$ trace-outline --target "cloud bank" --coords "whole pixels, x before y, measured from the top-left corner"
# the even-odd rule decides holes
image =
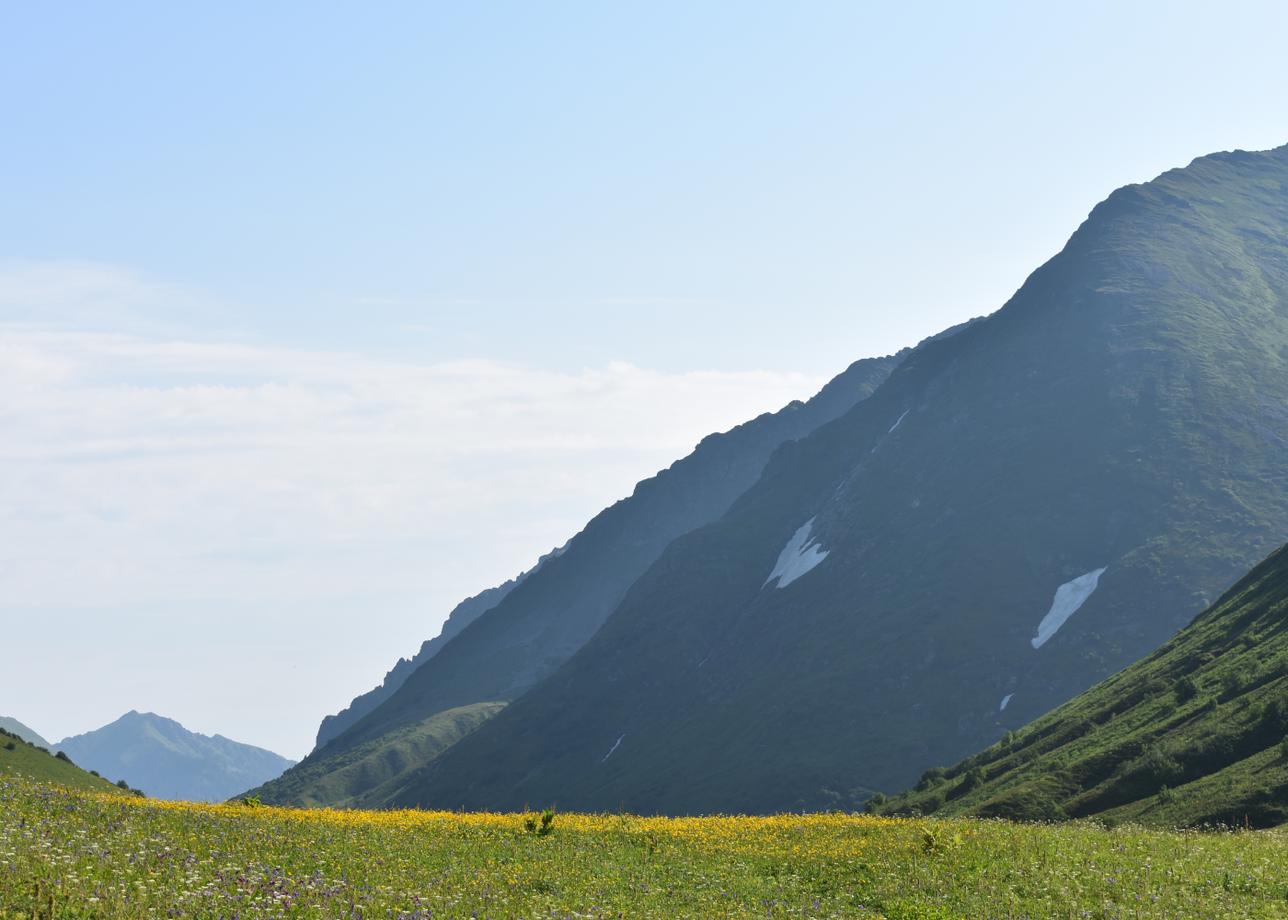
[[[54,735],[90,727],[130,708],[154,708],[195,726],[300,755],[318,718],[377,680],[392,660],[432,634],[455,601],[515,574],[645,477],[688,452],[701,437],[813,393],[824,381],[798,373],[657,372],[620,362],[565,373],[481,359],[419,363],[364,354],[164,333],[154,308],[183,293],[109,269],[75,266],[0,273],[0,363],[0,578],[6,586],[0,612],[13,626],[28,664],[0,679],[0,694],[14,700],[40,671],[76,663],[61,689],[13,714]],[[148,700],[129,698],[155,686]]]

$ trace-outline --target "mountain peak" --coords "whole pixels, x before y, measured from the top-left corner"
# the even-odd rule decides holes
[[[1288,147],[1268,152],[1219,154],[1115,192],[1094,209],[1061,252],[1032,274],[1001,310],[953,336],[930,341],[912,353],[870,397],[807,436],[781,447],[758,480],[720,519],[676,540],[636,582],[590,643],[558,670],[403,784],[389,805],[491,809],[557,802],[565,807],[650,812],[773,811],[858,806],[871,792],[903,789],[923,770],[975,751],[1157,648],[1270,549],[1288,539],[1288,483],[1282,472],[1288,441]],[[787,584],[766,585],[806,521],[827,563],[805,568]],[[622,736],[631,739],[605,761],[604,753]]]
[[[175,720],[154,713],[132,710],[102,728],[66,739],[57,746],[78,764],[110,776],[122,777],[151,797],[215,801],[222,801],[279,775],[294,762],[271,752],[217,735],[213,737],[190,731]]]

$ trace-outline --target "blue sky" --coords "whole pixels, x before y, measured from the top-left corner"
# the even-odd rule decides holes
[[[893,351],[961,319],[995,310],[1109,192],[1214,150],[1288,143],[1281,47],[1288,11],[1274,3],[920,4],[640,4],[5,4],[0,13],[0,474],[0,573],[11,588],[0,607],[25,663],[0,675],[0,707],[54,737],[102,724],[128,708],[155,709],[195,727],[302,755],[318,722],[431,634],[454,601],[513,574],[706,433],[810,392],[856,357]],[[52,667],[65,676],[35,700],[24,687]]]

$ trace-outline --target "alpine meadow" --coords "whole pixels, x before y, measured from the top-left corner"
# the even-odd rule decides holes
[[[1288,920],[1288,132],[1281,117],[1288,8],[1266,1],[1038,5],[712,4],[237,4],[204,8],[143,1],[119,7],[14,5],[0,30],[0,97],[10,138],[0,151],[0,535],[0,920],[868,918],[875,920]]]

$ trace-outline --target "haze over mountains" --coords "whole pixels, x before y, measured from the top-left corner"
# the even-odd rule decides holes
[[[67,754],[80,767],[114,778],[122,778],[152,798],[200,801],[222,801],[280,774],[294,762],[264,749],[233,741],[220,735],[208,736],[187,730],[176,721],[150,713],[130,712],[100,729],[64,739],[55,748]]]

